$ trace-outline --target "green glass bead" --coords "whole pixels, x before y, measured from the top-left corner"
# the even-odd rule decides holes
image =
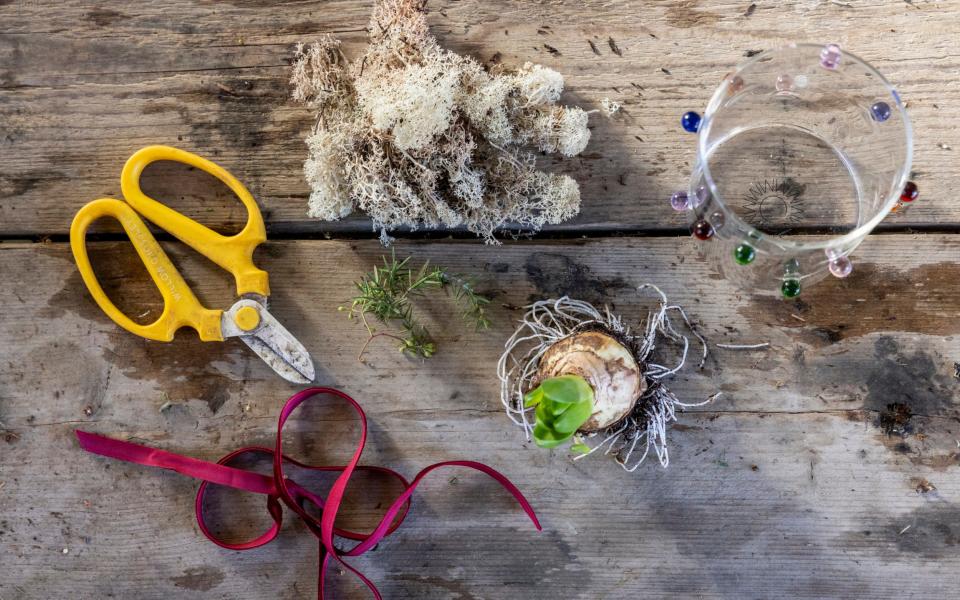
[[[786,298],[795,298],[801,293],[801,285],[799,280],[795,279],[787,279],[782,282],[781,287],[781,293]]]
[[[741,265],[747,265],[753,262],[756,256],[756,251],[750,244],[740,244],[734,248],[734,260]]]

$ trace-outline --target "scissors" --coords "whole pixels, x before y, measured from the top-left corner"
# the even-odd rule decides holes
[[[267,310],[269,292],[268,273],[255,266],[252,259],[255,248],[266,240],[265,225],[255,200],[246,188],[226,170],[205,158],[176,148],[158,145],[142,148],[128,159],[121,173],[121,191],[126,202],[111,198],[93,200],[79,210],[72,223],[70,233],[72,251],[84,282],[100,308],[116,323],[132,333],[148,339],[170,342],[179,328],[190,327],[197,331],[202,341],[221,341],[237,336],[280,375],[289,381],[302,384],[312,382],[316,374],[309,353]],[[156,322],[145,325],[137,324],[116,307],[103,290],[93,270],[86,247],[86,234],[90,224],[102,217],[111,217],[119,221],[162,295],[165,307]],[[146,195],[140,187],[140,177],[148,165],[159,160],[179,162],[202,170],[218,179],[231,189],[245,206],[248,214],[247,223],[239,233],[231,236],[222,235]],[[202,305],[149,230],[141,216],[174,236],[234,276],[239,300],[226,311],[208,309]]]

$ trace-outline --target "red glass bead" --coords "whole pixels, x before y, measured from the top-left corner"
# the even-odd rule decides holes
[[[702,240],[709,240],[714,234],[714,230],[710,223],[702,219],[695,222],[691,230],[695,238]]]
[[[919,195],[919,191],[917,186],[913,181],[908,181],[905,186],[901,194],[900,199],[903,202],[911,202],[915,200]]]

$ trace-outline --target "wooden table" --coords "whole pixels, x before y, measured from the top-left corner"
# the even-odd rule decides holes
[[[313,598],[317,552],[312,536],[289,515],[279,541],[250,553],[225,551],[205,541],[193,520],[193,479],[83,454],[72,435],[80,427],[211,460],[245,444],[271,444],[278,408],[292,391],[240,343],[204,344],[186,332],[170,344],[146,342],[119,329],[93,305],[72,262],[66,236],[73,213],[89,199],[119,194],[118,174],[127,155],[149,143],[168,143],[211,157],[245,181],[264,209],[271,239],[257,257],[273,278],[273,310],[313,352],[321,384],[341,387],[364,403],[373,434],[364,459],[412,474],[430,462],[468,456],[503,469],[532,499],[545,527],[537,535],[504,493],[477,474],[447,473],[425,485],[404,528],[354,564],[376,581],[387,598],[956,598],[960,584],[960,229],[960,126],[960,1],[784,1],[433,1],[432,30],[449,49],[514,64],[534,59],[567,75],[566,101],[594,109],[605,96],[624,104],[620,117],[594,120],[594,137],[583,156],[547,165],[578,178],[585,199],[580,217],[531,239],[488,248],[468,236],[401,236],[395,251],[469,274],[494,299],[492,331],[477,334],[462,327],[445,301],[426,307],[441,352],[426,362],[407,359],[388,344],[374,344],[364,365],[356,360],[365,333],[337,312],[355,280],[384,253],[362,214],[331,224],[305,218],[307,188],[300,173],[311,114],[290,102],[287,79],[293,44],[333,31],[353,56],[363,48],[370,1],[37,2],[3,0],[0,8],[0,307],[0,598]],[[857,250],[853,277],[823,282],[790,303],[751,294],[715,277],[665,200],[687,177],[696,145],[676,124],[680,112],[703,107],[717,80],[746,54],[790,41],[836,41],[867,59],[899,86],[916,128],[915,178],[923,196],[909,212],[892,216]],[[656,283],[692,314],[712,343],[770,342],[770,349],[752,352],[717,349],[704,371],[687,370],[672,383],[681,398],[699,399],[721,389],[720,400],[684,414],[673,429],[669,470],[650,462],[630,476],[607,458],[577,462],[530,446],[500,411],[494,363],[519,314],[513,306],[564,293],[612,306],[636,322],[646,311],[631,289],[642,281]],[[243,209],[194,173],[156,171],[148,183],[187,213],[227,229],[243,221]],[[130,248],[109,235],[90,245],[127,308],[156,311],[160,304]],[[292,448],[320,461],[341,462],[357,427],[345,411],[313,410],[291,434]],[[233,298],[226,275],[173,243],[166,245],[209,306],[227,305]],[[235,533],[251,532],[267,522],[262,499],[224,493],[216,520]],[[382,497],[360,490],[345,522],[369,525]],[[885,431],[883,418],[899,402],[913,413],[902,433]],[[334,575],[336,597],[364,597],[350,577]]]

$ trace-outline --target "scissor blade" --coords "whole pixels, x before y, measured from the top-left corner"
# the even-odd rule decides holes
[[[255,352],[272,368],[285,379],[293,383],[304,384],[312,382],[316,376],[311,358],[304,347],[281,326],[282,335],[276,329],[270,328],[261,330],[255,335],[249,335],[241,336],[241,340],[245,343]]]
[[[280,375],[292,383],[303,384],[312,382],[315,377],[315,370],[310,355],[302,344],[269,313],[264,305],[249,299],[244,299],[236,303],[229,311],[225,312],[222,324],[224,337],[239,337],[272,368]],[[248,333],[241,330],[234,324],[233,318],[237,310],[245,306],[256,307],[260,321],[256,328]]]

